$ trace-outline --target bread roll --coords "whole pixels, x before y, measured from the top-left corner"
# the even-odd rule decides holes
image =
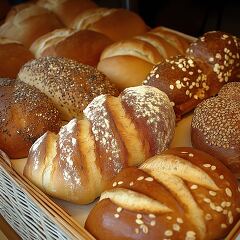
[[[61,124],[59,113],[50,100],[42,93],[37,89],[22,82],[4,78],[0,78],[0,149],[4,151],[10,158],[20,158],[27,157],[29,149],[35,141],[37,139],[48,130],[58,132]]]
[[[49,97],[53,102],[56,108],[60,111],[62,120],[70,120],[75,117],[81,118],[83,109],[90,103],[93,98],[101,94],[107,93],[113,95],[117,95],[118,91],[109,81],[106,76],[93,67],[76,62],[76,61],[61,57],[43,57],[27,63],[22,67],[18,75],[18,79],[30,85],[34,86]]]
[[[230,101],[234,100],[240,102],[240,82],[232,82],[225,84],[220,90],[218,94],[218,97],[220,97]]]
[[[69,27],[74,19],[81,13],[87,10],[88,9],[95,8],[98,6],[93,1],[89,0],[38,0],[37,3],[38,5],[47,9],[50,11],[54,12],[65,25]]]
[[[75,60],[82,63],[87,65],[96,66],[99,61],[101,53],[106,47],[112,43],[112,42],[109,38],[102,34],[94,31],[88,30],[84,30],[76,31],[69,29],[66,28],[62,29],[58,29],[44,35],[35,41],[32,45],[30,49],[34,54],[36,58],[47,56],[60,56]]]
[[[145,162],[138,168],[134,167],[125,169],[120,172],[112,182],[112,185],[101,195],[100,200],[92,210],[88,216],[85,227],[96,239],[103,240],[107,239],[116,240],[130,240],[139,239],[144,240],[167,239],[189,240],[197,239],[201,240],[223,239],[240,218],[240,190],[236,180],[229,170],[218,160],[207,154],[192,148],[177,148],[168,150],[162,154],[152,157]]]
[[[223,84],[229,81],[236,80],[238,71],[240,71],[239,60],[240,47],[237,42],[236,37],[220,32],[209,32],[190,45],[185,55],[176,56],[168,59],[156,65],[143,82],[144,85],[148,85],[156,87],[165,92],[174,104],[175,111],[179,118],[184,114],[192,110],[204,99],[208,98],[217,94]]]
[[[141,17],[135,13],[125,9],[117,9],[97,8],[93,8],[95,9],[90,9],[77,16],[71,26],[71,28],[79,30],[87,29],[99,32],[104,34],[114,41],[118,41],[129,38],[133,36],[141,34],[145,32],[149,29]]]
[[[235,85],[231,85],[225,88],[225,90],[229,90],[228,94],[233,94],[233,98],[230,98],[230,96],[226,97],[223,89],[218,97],[214,97],[206,100],[197,106],[194,112],[192,120],[191,129],[191,138],[193,146],[214,156],[221,160],[239,179],[240,177],[240,103],[239,99],[234,101],[234,90],[230,90]],[[240,83],[238,83],[238,94],[240,93]],[[237,92],[237,88],[235,88],[236,93]]]
[[[6,19],[4,24],[0,26],[0,36],[21,42],[27,47],[30,47],[34,40],[43,35],[55,29],[60,28],[63,26],[62,24],[55,15],[47,10],[36,5],[27,3],[28,4],[21,4],[16,6],[11,9]]]
[[[22,65],[31,59],[35,58],[34,57],[30,51],[19,42],[0,37],[0,77],[12,78],[16,78],[17,75]]]
[[[113,82],[121,89],[132,86],[140,85],[146,77],[155,64],[157,64],[167,58],[174,56],[180,55],[182,51],[186,51],[185,47],[189,45],[190,40],[177,33],[167,32],[167,30],[160,34],[161,26],[147,33],[125,40],[115,43],[106,48],[103,52],[101,56],[100,61],[97,67],[100,71],[107,75],[112,82]],[[175,38],[171,35],[175,34]],[[183,41],[185,44],[184,46]]]
[[[175,117],[173,109],[167,96],[156,88],[145,86],[125,89],[118,98],[108,95],[102,95],[95,98],[87,107],[84,111],[84,119],[77,121],[75,118],[66,125],[62,127],[58,135],[49,132],[45,134],[35,142],[30,151],[24,171],[24,175],[42,190],[55,197],[80,204],[85,204],[95,200],[106,187],[120,170],[128,166],[134,166],[139,164],[149,157],[159,153],[166,149],[169,145],[173,137],[175,126]]]

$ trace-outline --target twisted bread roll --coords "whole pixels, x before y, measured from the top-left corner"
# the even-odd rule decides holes
[[[58,135],[48,132],[38,139],[32,147],[24,170],[24,175],[40,188],[49,194],[58,198],[81,204],[88,203],[94,200],[106,187],[115,175],[123,168],[140,164],[149,157],[159,153],[167,148],[174,134],[175,122],[175,117],[173,109],[167,96],[162,92],[155,88],[146,86],[125,89],[118,98],[108,95],[102,95],[94,99],[84,111],[85,119],[77,121],[75,118],[66,125],[62,127]]]
[[[228,35],[225,33],[213,31],[206,33],[191,45],[187,50],[185,55],[178,56],[168,59],[154,67],[147,77],[143,84],[153,86],[158,88],[166,93],[175,105],[175,111],[177,115],[182,115],[192,110],[200,102],[204,99],[217,94],[223,84],[229,81],[240,81],[240,65],[239,61],[240,47],[235,36]]]
[[[105,49],[101,55],[100,61],[97,68],[106,75],[121,89],[132,86],[140,85],[147,75],[152,69],[154,65],[171,56],[175,56],[185,52],[187,47],[193,39],[175,31],[160,27],[158,27],[144,34],[125,40],[114,43]]]
[[[10,158],[20,158],[27,157],[29,149],[36,140],[37,139],[48,130],[58,132],[61,124],[60,114],[47,97],[37,89],[22,82],[9,79],[0,78],[0,149],[6,152]]]
[[[82,64],[73,60],[61,57],[43,57],[27,63],[22,67],[18,75],[18,79],[37,88],[45,94],[52,100],[56,107],[60,112],[63,120],[69,120],[74,117],[81,118],[83,110],[92,99],[98,95],[108,93],[112,95],[117,95],[118,91],[109,81],[106,77],[96,69],[90,66]]]
[[[207,240],[224,238],[233,226],[240,218],[240,189],[235,178],[227,168],[218,160],[207,154],[192,148],[177,148],[168,150],[162,154],[151,158],[146,161],[138,168],[133,167],[125,169],[119,173],[113,181],[112,186],[101,195],[100,201],[92,210],[88,216],[85,227],[96,239],[102,240],[107,239],[116,240],[139,239],[143,240],[168,239],[188,240],[201,239]]]

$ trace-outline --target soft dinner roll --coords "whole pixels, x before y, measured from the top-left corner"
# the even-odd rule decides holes
[[[93,8],[95,9],[90,9],[77,16],[71,26],[74,29],[80,30],[84,29],[88,29],[96,31],[104,34],[114,41],[117,41],[129,38],[136,35],[141,34],[145,32],[149,29],[141,17],[135,13],[131,11],[125,9],[101,8]]]
[[[15,78],[16,78],[17,75],[22,65],[28,61],[34,58],[33,54],[25,47],[19,42],[0,37],[0,77]]]
[[[27,157],[29,149],[35,141],[37,139],[48,130],[58,132],[61,124],[59,113],[47,96],[46,96],[37,89],[22,82],[4,78],[0,78],[0,149],[4,151],[10,158],[20,158]]]
[[[58,29],[44,35],[37,39],[32,45],[30,49],[34,54],[36,58],[44,56],[60,56],[75,60],[82,63],[87,65],[96,66],[99,61],[102,51],[113,42],[106,36],[100,33],[93,31],[89,30],[85,30],[75,31],[71,29],[63,28],[65,29]]]
[[[139,168],[133,167],[122,170],[115,178],[107,190],[101,194],[100,200],[95,207],[91,210],[86,222],[85,227],[96,239],[101,240],[111,239],[112,240],[147,240],[167,239],[180,240],[204,240],[223,239],[240,218],[240,190],[237,181],[230,171],[218,160],[207,154],[192,148],[176,148],[168,150],[162,154],[154,156],[143,163]]]
[[[223,161],[224,164],[240,179],[240,99],[240,82],[237,83],[230,83],[224,86],[220,92],[218,97],[211,98],[204,101],[196,107],[193,115],[191,127],[191,137],[193,146],[214,156]]]
[[[97,7],[96,3],[90,0],[38,0],[37,3],[38,5],[47,9],[55,13],[64,24],[69,27],[74,19],[81,13],[91,8],[95,8]]]
[[[75,117],[81,118],[83,109],[90,103],[93,98],[101,94],[117,95],[118,91],[109,81],[105,75],[99,72],[96,68],[76,62],[76,61],[61,57],[43,57],[27,63],[22,67],[18,75],[18,79],[30,85],[34,86],[49,97],[53,102],[55,106],[60,112],[62,120],[70,120]]]
[[[14,7],[9,12],[4,24],[0,26],[0,36],[4,37],[21,42],[27,47],[30,47],[33,41],[39,37],[55,29],[60,28],[63,26],[56,16],[56,15],[52,13],[47,10],[34,4],[26,3],[25,4],[21,4]]]

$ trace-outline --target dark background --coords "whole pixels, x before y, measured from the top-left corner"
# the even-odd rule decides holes
[[[94,0],[98,5],[108,7],[123,7],[134,11],[140,14],[147,24],[151,27],[161,26],[160,25],[175,29],[193,36],[201,36],[204,32],[212,30],[219,30],[231,33],[240,37],[240,0],[174,0]],[[21,0],[0,0],[0,16],[3,20],[3,2],[7,1],[9,5],[11,5],[25,1]]]

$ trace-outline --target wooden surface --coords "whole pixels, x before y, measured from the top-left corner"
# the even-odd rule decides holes
[[[0,239],[3,240],[19,240],[21,239],[16,233],[5,220],[1,215],[0,217]]]

